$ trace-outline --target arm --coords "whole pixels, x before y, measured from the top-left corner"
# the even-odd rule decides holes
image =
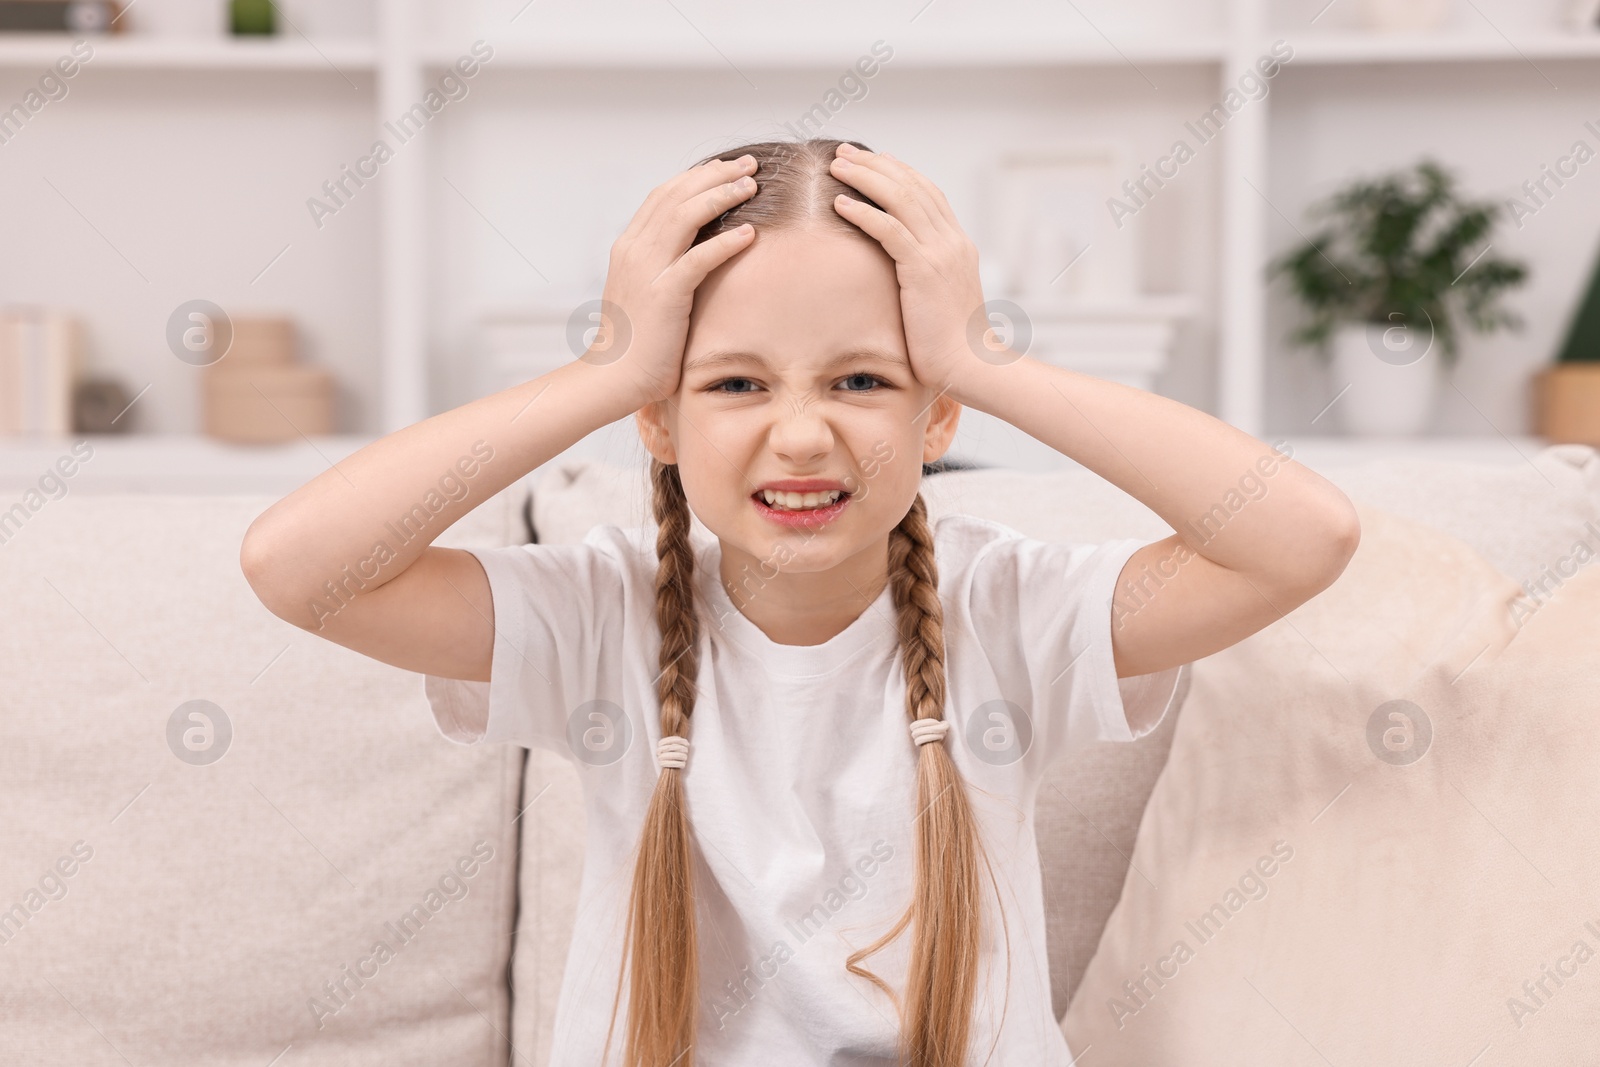
[[[487,578],[477,560],[466,551],[431,546],[440,533],[482,502],[593,431],[628,414],[632,390],[614,368],[578,360],[538,378],[420,422],[371,443],[272,506],[252,523],[241,546],[241,566],[255,594],[272,613],[299,627],[364,654],[407,669],[449,677],[488,680],[493,637],[493,610]]]
[[[978,255],[939,188],[898,159],[841,145],[832,172],[888,210],[841,195],[835,210],[879,241],[896,262],[907,347],[915,376],[932,389],[1005,420],[1077,461],[1146,504],[1178,532],[1135,552],[1123,569],[1114,606],[1113,653],[1119,677],[1155,672],[1210,655],[1254,633],[1333,583],[1357,547],[1360,528],[1353,504],[1331,483],[1224,422],[1168,398],[1047,365],[989,344],[987,336],[970,339],[986,312],[978,271]]]
[[[1074,459],[1147,505],[1177,532],[1136,551],[1122,570],[1114,612],[1113,649],[1119,677],[1150,673],[1210,655],[1254,633],[1319,593],[1340,575],[1359,542],[1359,524],[1353,504],[1331,482],[1224,422],[1172,399],[1020,357],[1010,363],[973,360],[949,388],[953,398],[1002,418]]]
[[[698,228],[754,193],[753,158],[715,160],[678,174],[653,190],[613,246],[602,300],[607,318],[586,356],[531,381],[425,420],[373,442],[269,508],[251,524],[241,547],[241,567],[255,593],[274,614],[302,628],[386,663],[437,676],[482,681],[490,680],[494,636],[492,592],[482,567],[469,552],[431,547],[433,540],[472,508],[599,428],[676,392],[694,292],[706,274],[747,245],[752,233],[733,230],[693,245]]]

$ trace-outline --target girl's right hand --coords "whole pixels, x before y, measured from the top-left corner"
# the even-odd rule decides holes
[[[756,192],[754,157],[747,155],[733,161],[713,160],[680,174],[654,189],[612,247],[602,299],[602,327],[582,359],[600,365],[620,360],[635,397],[632,410],[675,394],[678,388],[695,289],[711,271],[749,244],[755,231],[747,226],[720,234],[691,248],[690,244],[701,227]]]

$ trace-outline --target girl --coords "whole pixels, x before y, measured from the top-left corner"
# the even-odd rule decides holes
[[[565,1065],[1068,1064],[1070,1056],[1051,1009],[1032,801],[1046,765],[1079,740],[1134,740],[1161,720],[1184,665],[1235,643],[1317,594],[1339,575],[1359,540],[1354,507],[1332,484],[1220,421],[1169,399],[1037,362],[994,341],[978,278],[978,257],[939,189],[905,163],[853,142],[758,143],[718,154],[654,189],[612,248],[596,344],[561,369],[384,437],[277,503],[251,525],[240,558],[253,589],[275,614],[342,645],[421,674],[440,730],[456,742],[510,741],[560,750],[581,772],[588,818],[580,913],[563,980],[552,1063]],[[1052,544],[970,515],[928,520],[919,480],[950,445],[963,404],[1005,419],[1133,494],[1180,532],[1155,543]],[[429,542],[474,506],[596,429],[632,413],[650,455],[654,528],[597,527],[582,544],[449,551]],[[416,536],[374,552],[399,515],[417,515]],[[470,494],[441,498],[434,486],[453,469],[470,476]],[[375,560],[349,582],[351,560]]]

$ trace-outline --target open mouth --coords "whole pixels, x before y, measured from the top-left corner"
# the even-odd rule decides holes
[[[822,511],[835,506],[850,496],[849,492],[841,490],[803,493],[765,490],[759,490],[751,495],[756,502],[774,511],[789,512]]]
[[[831,522],[847,507],[852,498],[852,493],[836,490],[826,492],[798,493],[758,491],[750,495],[759,515],[781,526],[796,527],[810,527],[821,526]]]

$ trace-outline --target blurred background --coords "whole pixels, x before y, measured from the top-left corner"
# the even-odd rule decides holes
[[[1595,650],[1600,639],[1600,356],[1600,0],[817,0],[803,5],[701,0],[0,0],[0,606],[0,992],[0,1064],[396,1067],[551,1062],[573,930],[609,920],[584,893],[587,774],[648,733],[591,726],[645,721],[608,678],[573,708],[537,703],[545,727],[566,716],[571,746],[453,745],[419,676],[318,637],[315,628],[366,588],[394,539],[482,551],[580,544],[596,526],[649,521],[645,455],[630,417],[577,442],[562,467],[516,479],[442,532],[428,522],[481,485],[476,446],[307,601],[304,624],[266,610],[239,566],[244,532],[272,503],[378,436],[572,361],[590,342],[610,248],[650,190],[705,156],[755,140],[848,137],[908,161],[942,188],[980,251],[991,343],[1212,412],[1323,474],[1362,507],[1361,556],[1328,594],[1194,668],[1156,735],[1063,759],[1036,792],[1053,1010],[1087,1067],[1426,1063],[1592,1065],[1600,964],[1563,985],[1600,937]],[[1167,537],[1168,523],[1120,488],[999,420],[966,410],[948,465],[992,467],[925,478],[930,516],[970,513],[1047,541],[1082,544]],[[758,965],[756,929],[730,931],[703,988],[744,990]],[[1208,531],[1269,489],[1249,471],[1188,528]],[[1196,933],[1201,958],[1152,1003],[1145,983]],[[830,932],[871,929],[862,911]]]
[[[607,3],[391,0],[138,0],[131,4],[0,2],[0,194],[7,206],[0,300],[0,488],[26,487],[76,440],[93,444],[75,482],[106,489],[286,491],[373,437],[549,369],[581,352],[611,244],[651,188],[707,154],[747,141],[823,136],[855,139],[909,161],[943,188],[980,249],[995,334],[1037,358],[1165,393],[1265,439],[1294,441],[1301,457],[1413,453],[1517,463],[1544,441],[1600,441],[1600,296],[1595,296],[1600,230],[1600,34],[1594,2],[1560,0],[1284,0],[817,3],[782,9],[712,0]],[[953,456],[979,464],[1047,471],[1071,462],[1008,426],[968,411]],[[629,419],[575,446],[574,452],[624,462],[641,453]]]

